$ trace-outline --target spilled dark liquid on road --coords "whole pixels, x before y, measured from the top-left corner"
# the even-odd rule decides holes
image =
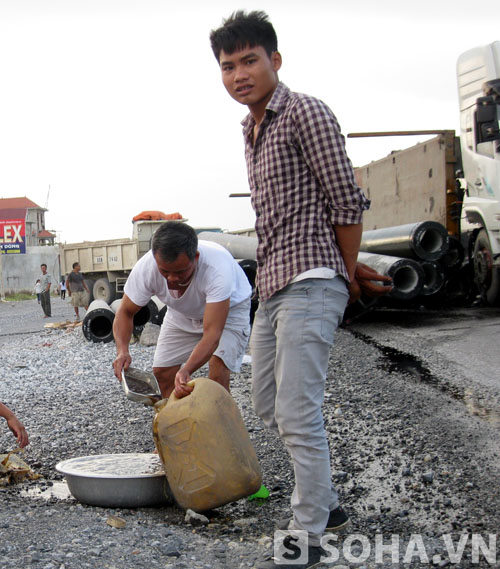
[[[500,410],[487,407],[483,405],[472,389],[468,388],[464,389],[436,376],[424,365],[420,359],[413,355],[378,343],[370,337],[358,332],[350,330],[350,333],[367,344],[374,346],[382,353],[377,367],[389,373],[403,373],[415,383],[423,383],[439,390],[464,404],[468,413],[484,420],[491,424],[500,426]]]

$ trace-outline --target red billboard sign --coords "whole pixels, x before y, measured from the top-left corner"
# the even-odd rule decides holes
[[[0,250],[1,254],[22,254],[26,253],[25,228],[25,220],[23,219],[12,220],[4,219],[0,219]]]

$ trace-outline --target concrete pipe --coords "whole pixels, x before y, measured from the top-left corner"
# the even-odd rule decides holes
[[[145,324],[150,321],[151,315],[151,310],[157,310],[155,303],[151,299],[146,306],[142,306],[139,310],[134,316],[133,323],[134,329],[134,333],[140,333],[144,327]],[[110,306],[111,310],[116,314],[121,303],[123,299],[116,299]]]
[[[424,271],[418,262],[411,259],[393,257],[391,256],[360,252],[357,261],[367,265],[373,269],[379,274],[386,275],[392,278],[393,289],[388,296],[393,298],[407,300],[414,298],[421,293],[424,283]]]
[[[214,242],[224,246],[232,255],[236,259],[256,260],[257,243],[257,237],[252,237],[225,233],[207,232],[200,232],[197,237],[201,240]]]
[[[443,287],[445,281],[444,272],[439,264],[428,261],[422,261],[420,264],[424,272],[424,284],[420,295],[427,296],[435,294]]]
[[[150,301],[149,305],[154,304],[154,308],[150,306],[151,311],[150,322],[157,325],[161,326],[164,317],[166,313],[167,308],[165,304],[157,297],[153,296]]]
[[[159,325],[160,326],[161,326],[167,312],[167,306],[165,305],[158,313],[157,318],[156,316],[156,321],[152,323]]]
[[[82,327],[83,333],[86,339],[93,342],[102,342],[106,343],[113,340],[113,333],[112,328],[115,315],[107,303],[102,300],[94,300],[89,306],[82,323]]]
[[[452,271],[449,275],[445,275],[445,280],[444,284],[438,292],[432,295],[422,297],[422,301],[424,305],[430,308],[456,307],[461,306],[469,306],[476,296],[477,292],[473,282],[473,275],[469,266],[464,266],[459,269]]]
[[[447,230],[442,224],[432,221],[424,221],[410,224],[366,231],[362,233],[361,251],[404,258],[410,258],[431,261],[435,261],[439,259],[448,251],[449,241]]]
[[[256,282],[257,264],[255,260],[251,259],[238,259],[237,261],[240,266],[243,270],[252,288],[251,304],[250,315],[250,322],[253,323],[254,316],[256,311],[258,307],[259,300],[258,293],[256,286]]]

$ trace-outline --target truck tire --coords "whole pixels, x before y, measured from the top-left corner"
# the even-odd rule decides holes
[[[107,278],[101,278],[96,281],[93,288],[93,295],[95,300],[102,300],[109,305],[115,300],[116,294],[113,286]]]
[[[498,268],[493,267],[493,256],[487,232],[484,229],[479,232],[474,245],[474,280],[482,299],[486,304],[495,306],[500,305],[500,272]]]

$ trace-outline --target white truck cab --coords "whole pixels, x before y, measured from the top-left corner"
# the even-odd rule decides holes
[[[500,40],[490,44],[472,49],[460,55],[457,64],[457,75],[460,112],[460,139],[464,178],[466,184],[462,210],[461,229],[462,241],[473,244],[469,253],[473,256],[475,279],[482,296],[490,304],[500,304]]]

